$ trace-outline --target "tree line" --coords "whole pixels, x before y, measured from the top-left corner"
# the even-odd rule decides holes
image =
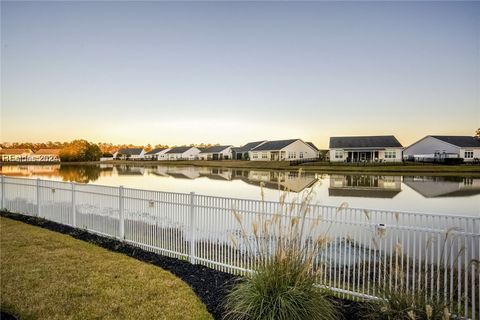
[[[29,149],[35,152],[41,149],[60,149],[60,154],[59,154],[61,161],[75,162],[78,161],[98,161],[102,157],[111,157],[114,153],[120,149],[129,148],[144,148],[147,152],[155,148],[167,148],[171,146],[164,144],[157,144],[153,146],[150,144],[145,145],[123,144],[116,144],[101,142],[95,143],[82,139],[78,139],[70,142],[51,141],[38,143],[26,142],[0,143],[0,147],[4,149]],[[202,144],[189,144],[192,146],[202,148],[207,148],[219,144],[200,143]]]

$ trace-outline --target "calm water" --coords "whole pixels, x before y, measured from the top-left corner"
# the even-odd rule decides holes
[[[480,178],[455,177],[399,176],[371,175],[353,175],[310,173],[276,171],[180,166],[101,165],[58,165],[2,165],[1,170],[3,175],[98,184],[116,186],[123,185],[127,187],[176,192],[194,192],[201,194],[256,199],[260,198],[260,183],[265,185],[265,199],[278,201],[279,189],[287,188],[294,194],[314,187],[317,201],[322,204],[337,206],[344,202],[353,207],[450,214],[476,216],[480,216]]]

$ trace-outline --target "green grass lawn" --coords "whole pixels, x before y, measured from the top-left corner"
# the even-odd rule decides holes
[[[170,273],[157,267],[67,236],[0,216],[0,266],[1,286],[0,297],[1,309],[23,319],[213,319],[189,286]]]

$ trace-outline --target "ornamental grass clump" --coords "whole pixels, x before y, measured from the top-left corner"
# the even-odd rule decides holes
[[[225,319],[242,320],[301,320],[305,319],[318,320],[338,319],[339,315],[334,305],[327,297],[327,291],[318,287],[318,281],[321,277],[321,268],[318,263],[314,263],[320,252],[326,245],[328,241],[327,235],[317,231],[321,221],[321,216],[314,217],[311,211],[311,204],[314,193],[314,187],[297,198],[287,201],[289,195],[288,191],[281,191],[279,207],[275,214],[267,214],[262,210],[255,214],[255,218],[247,223],[240,213],[234,210],[235,217],[241,229],[240,239],[231,239],[236,244],[243,243],[246,247],[246,253],[254,262],[253,271],[233,287],[227,297],[225,305]],[[262,186],[262,203],[264,203],[264,195]]]
[[[378,292],[382,299],[367,302],[362,317],[366,319],[391,320],[449,320],[461,316],[461,312],[455,304],[456,298],[451,296],[447,298],[442,293],[445,289],[434,283],[433,286],[426,285],[436,278],[438,283],[451,282],[451,292],[457,292],[458,275],[459,271],[454,268],[465,253],[465,246],[460,246],[456,252],[452,244],[456,232],[461,231],[460,229],[453,227],[446,231],[443,240],[439,246],[439,260],[434,273],[435,268],[426,264],[421,269],[421,261],[417,268],[417,279],[415,289],[409,288],[407,284],[411,279],[407,272],[408,266],[406,262],[409,258],[404,255],[402,246],[399,242],[395,247],[393,273],[396,279],[395,284],[389,283],[379,284]],[[478,260],[472,259],[468,264],[468,268],[479,265]],[[424,250],[426,253],[433,243],[433,240],[429,239]],[[458,312],[456,317],[452,317],[453,309]],[[384,237],[386,233],[376,234],[380,238]],[[373,243],[378,245],[379,239],[374,238]],[[414,265],[416,261],[410,260],[409,265]],[[384,269],[385,265],[381,265],[379,269]],[[451,266],[446,268],[438,266]],[[452,279],[448,278],[447,273]]]

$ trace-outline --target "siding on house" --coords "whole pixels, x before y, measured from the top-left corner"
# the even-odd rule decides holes
[[[329,157],[331,162],[401,162],[403,148],[399,141],[394,136],[390,135],[391,136],[364,136],[342,137],[331,137],[329,147]]]
[[[232,159],[232,148],[231,144],[226,146],[214,146],[206,149],[200,152],[199,157],[202,160],[225,160]]]
[[[315,158],[318,156],[318,152],[310,145],[300,139],[291,139],[285,140],[268,141],[249,151],[249,161],[285,161]]]
[[[404,159],[409,160],[421,161],[438,160],[449,158],[463,158],[465,162],[470,162],[480,158],[480,141],[474,137],[466,136],[433,136],[429,135],[412,144],[404,150]]]
[[[165,158],[163,159],[158,159],[161,160],[193,160],[198,159],[198,158],[200,151],[201,150],[196,147],[190,147],[186,146],[188,147],[176,147],[172,148],[167,152],[165,154]]]

